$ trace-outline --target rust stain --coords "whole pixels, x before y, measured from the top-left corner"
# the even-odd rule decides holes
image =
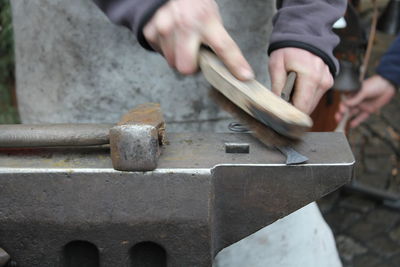
[[[160,103],[146,103],[137,106],[137,107],[131,110],[123,116],[118,124],[119,125],[139,124],[148,125],[154,126],[158,131],[158,137],[161,146],[167,143],[165,131],[166,124],[162,113]]]

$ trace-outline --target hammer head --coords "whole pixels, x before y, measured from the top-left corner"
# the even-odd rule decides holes
[[[154,170],[157,166],[158,159],[161,152],[161,146],[166,143],[165,132],[165,123],[161,111],[160,105],[156,103],[149,103],[140,105],[123,116],[120,122],[115,126],[110,129],[110,145],[112,162],[114,169],[122,171],[149,171]]]

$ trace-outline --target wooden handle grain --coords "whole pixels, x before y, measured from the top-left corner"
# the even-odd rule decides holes
[[[281,93],[281,98],[288,102],[289,102],[291,97],[292,91],[294,87],[297,76],[297,73],[293,71],[292,71],[288,74],[287,79],[285,85]]]
[[[206,79],[215,88],[232,102],[249,115],[275,130],[282,135],[295,139],[299,139],[302,134],[312,126],[312,121],[309,116],[275,94],[255,80],[241,81],[234,77],[215,54],[205,49],[201,49],[199,55],[199,65]],[[296,77],[297,76],[291,73],[289,82],[293,84]],[[290,98],[290,93],[287,94]]]

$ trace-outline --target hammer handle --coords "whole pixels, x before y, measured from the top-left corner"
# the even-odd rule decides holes
[[[289,102],[291,97],[292,91],[294,87],[295,81],[297,77],[297,73],[293,71],[292,71],[288,73],[287,79],[285,85],[281,93],[281,98],[288,102]]]
[[[109,124],[55,124],[33,125],[18,124],[16,125],[0,125],[0,148],[14,148],[23,147],[27,148],[36,147],[76,146],[88,146],[109,144],[109,129],[115,125]]]
[[[286,164],[289,165],[300,164],[305,162],[308,161],[308,157],[306,157],[303,155],[299,153],[291,147],[289,146],[276,146],[278,150],[282,152],[286,157]],[[281,98],[288,102],[289,102],[291,97],[292,91],[294,87],[297,76],[297,72],[291,71],[288,75],[283,89],[281,93]]]

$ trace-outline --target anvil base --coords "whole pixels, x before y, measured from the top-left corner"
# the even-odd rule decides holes
[[[309,158],[308,163],[295,166],[286,166],[283,154],[264,146],[248,134],[184,134],[169,134],[169,144],[165,147],[156,170],[151,172],[120,172],[112,169],[108,147],[35,149],[16,149],[0,150],[0,245],[20,267],[64,267],[157,266],[180,267],[210,266],[217,252],[311,202],[318,199],[348,182],[352,175],[354,159],[344,134],[338,133],[309,133],[295,149]],[[234,153],[226,153],[226,143],[235,143],[250,148]]]

